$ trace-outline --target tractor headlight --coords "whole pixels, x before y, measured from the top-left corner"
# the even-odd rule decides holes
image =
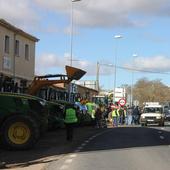
[[[40,103],[41,105],[45,106],[46,105],[46,101],[45,100],[41,100]]]

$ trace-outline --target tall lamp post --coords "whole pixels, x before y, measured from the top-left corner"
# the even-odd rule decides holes
[[[99,93],[100,89],[100,84],[99,86],[100,82],[99,84],[100,79],[99,81],[100,70],[100,66],[114,67],[114,65],[113,64],[109,64],[101,63],[97,62],[97,70],[96,75],[97,89]]]
[[[131,89],[131,99],[130,97],[131,101],[130,102],[131,106],[133,106],[133,88],[134,74],[134,69],[133,71],[134,67],[134,60],[138,55],[137,54],[133,54],[132,57],[132,76]]]
[[[100,66],[99,62],[97,62],[97,66],[96,75],[96,85],[97,83],[96,88],[99,93],[99,72]]]
[[[80,0],[71,0],[71,25],[70,38],[70,66],[72,66],[72,61],[73,61],[72,57],[73,45],[73,3],[75,2],[82,1]]]
[[[114,38],[116,40],[115,45],[115,50],[114,63],[114,90],[113,88],[114,92],[114,95],[113,102],[115,102],[115,100],[116,94],[115,96],[116,90],[116,78],[117,74],[116,76],[117,72],[116,74],[117,70],[117,54],[118,44],[117,40],[123,38],[123,36],[121,35],[115,35]]]
[[[70,25],[70,30],[71,28],[70,33],[70,66],[72,66],[73,59],[72,55],[73,47],[73,3],[80,1],[82,0],[71,0],[71,10]],[[71,95],[72,87],[70,82],[69,87],[69,101],[71,101]]]

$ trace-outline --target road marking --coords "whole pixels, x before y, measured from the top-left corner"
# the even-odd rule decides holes
[[[158,131],[159,134],[163,133],[161,132],[163,131]]]
[[[81,151],[82,148],[83,150],[83,145],[84,147],[87,143],[91,142],[89,141],[91,140],[98,136],[104,134],[102,133],[106,133],[104,132],[106,131],[102,132],[95,135],[89,138],[88,140],[84,141],[84,143],[80,144],[82,145],[78,147],[74,152],[75,153],[77,153]],[[72,162],[74,160],[72,159],[66,159],[64,163],[66,163],[60,167],[60,170],[64,170],[69,168],[68,164]],[[77,157],[77,155],[76,154],[72,154],[68,157],[73,158]]]
[[[60,170],[63,170],[68,168],[68,165],[62,165],[60,168]]]
[[[89,143],[89,140],[86,140],[85,143]]]
[[[164,136],[160,136],[160,139],[165,139]]]
[[[86,144],[87,143],[82,143],[81,146],[85,146]]]
[[[74,158],[78,156],[76,154],[72,154],[71,153],[70,158]]]
[[[64,161],[66,162],[64,163],[68,164],[72,162],[74,160],[70,159],[68,159]]]
[[[93,136],[88,139],[91,140],[94,138],[94,137]]]
[[[160,129],[164,130],[166,128],[163,127]]]
[[[80,152],[80,149],[77,149],[73,152],[76,153]]]
[[[80,150],[84,148],[83,147],[81,146],[76,149]]]

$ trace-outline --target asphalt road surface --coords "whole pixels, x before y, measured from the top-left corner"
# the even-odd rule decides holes
[[[50,163],[46,170],[170,170],[170,127],[161,127],[151,126],[149,127],[123,127],[106,129],[104,132],[99,132],[95,135],[84,141],[80,146],[75,149],[74,153],[71,153],[59,160],[54,162]]]

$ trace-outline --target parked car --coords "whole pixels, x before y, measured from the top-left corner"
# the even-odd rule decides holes
[[[160,126],[164,126],[165,114],[164,114],[162,105],[158,105],[160,104],[156,102],[148,102],[145,106],[143,112],[140,117],[140,124],[143,126],[147,126],[149,124],[158,124]]]
[[[165,121],[170,121],[170,110],[167,111],[169,112],[165,112]]]

